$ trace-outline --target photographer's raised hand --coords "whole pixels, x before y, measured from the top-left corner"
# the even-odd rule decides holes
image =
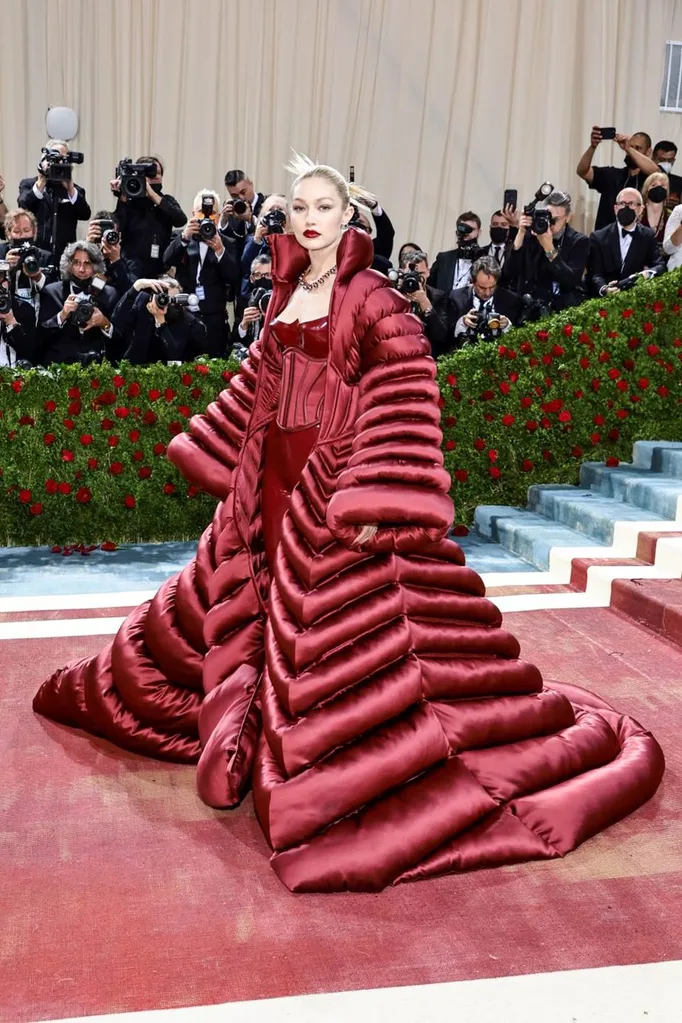
[[[531,229],[532,225],[532,217],[524,213],[519,215],[518,224],[518,230],[513,245],[514,250],[520,249],[525,239],[526,231]]]
[[[159,205],[161,202],[163,197],[160,193],[155,192],[150,182],[149,178],[145,178],[146,188],[146,194],[148,198],[150,198],[155,205]]]
[[[182,233],[183,240],[188,242],[195,236],[199,234],[199,229],[200,221],[198,217],[192,216],[187,223]]]

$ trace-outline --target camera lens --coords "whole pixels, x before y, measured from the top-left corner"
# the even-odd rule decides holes
[[[109,229],[104,232],[102,236],[102,241],[111,246],[117,246],[120,242],[120,234],[117,230],[113,229]]]
[[[170,296],[166,291],[155,294],[155,301],[158,308],[168,308],[170,304],[171,300]]]
[[[247,210],[247,204],[244,200],[240,199],[234,199],[232,203],[233,207],[233,210],[236,215],[243,215]]]
[[[209,218],[205,218],[200,222],[199,229],[200,236],[204,239],[209,240],[215,237],[217,233],[217,229],[215,223]]]

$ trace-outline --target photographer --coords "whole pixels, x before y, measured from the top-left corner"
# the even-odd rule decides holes
[[[478,259],[482,252],[478,243],[482,221],[478,215],[470,211],[460,214],[456,221],[457,247],[451,250],[439,252],[431,269],[428,280],[429,285],[448,294],[468,284],[473,262]]]
[[[82,162],[82,154],[71,153],[66,142],[62,140],[50,140],[43,150],[43,155],[39,163],[37,176],[23,179],[19,183],[18,206],[33,213],[37,221],[37,243],[40,248],[52,252],[52,262],[57,263],[66,245],[75,241],[78,221],[87,220],[91,214],[84,189],[74,183],[71,177],[72,162]]]
[[[217,228],[220,200],[216,192],[204,188],[194,198],[192,215],[182,233],[174,236],[164,254],[164,265],[167,270],[175,266],[177,279],[185,292],[195,294],[199,302],[197,314],[206,327],[205,355],[223,358],[230,342],[226,314],[226,305],[238,281],[238,269],[235,252],[235,243],[223,235]]]
[[[66,246],[60,261],[60,281],[46,285],[41,294],[38,334],[40,349],[40,360],[45,366],[54,363],[80,363],[84,365],[106,358],[113,362],[118,354],[118,338],[110,321],[118,298],[116,291],[104,282],[104,260],[100,249],[90,242],[78,241]]]
[[[429,270],[427,253],[419,251],[405,251],[401,257],[399,271],[389,270],[389,278],[396,282],[395,286],[411,303],[411,311],[422,321],[424,334],[431,344],[433,358],[452,350],[454,341],[455,314],[450,296],[432,287],[426,283]]]
[[[255,230],[256,219],[260,212],[265,198],[264,194],[256,191],[252,180],[240,168],[227,171],[224,181],[229,197],[222,207],[219,225],[220,230],[236,243],[237,254],[240,259],[244,245],[249,234]]]
[[[50,266],[51,253],[36,246],[37,223],[34,215],[26,210],[18,209],[9,212],[5,218],[5,233],[8,241],[0,244],[0,260],[7,261],[10,273],[10,289],[16,297],[31,304],[35,311],[38,307],[38,295],[48,281],[55,277]]]
[[[593,125],[589,147],[581,157],[575,172],[593,189],[601,193],[595,225],[595,231],[615,221],[613,210],[617,194],[626,187],[634,188],[641,191],[645,180],[649,174],[656,172],[659,168],[652,158],[652,140],[646,132],[637,132],[630,136],[618,132],[613,139],[625,154],[623,166],[594,167],[592,163],[597,147],[602,143],[602,132],[600,127]]]
[[[451,300],[454,312],[455,324],[454,332],[456,349],[465,343],[491,339],[507,332],[520,319],[521,303],[517,295],[499,286],[501,271],[498,262],[491,256],[483,256],[478,258],[471,268],[469,285],[452,293]]]
[[[245,357],[247,351],[252,342],[258,339],[265,316],[272,291],[272,280],[271,275],[272,265],[269,253],[264,253],[255,257],[251,267],[250,280],[251,288],[246,305],[233,333],[233,355],[240,360]]]
[[[173,229],[183,227],[188,220],[176,199],[162,191],[164,167],[156,157],[140,157],[133,166],[127,161],[120,161],[117,170],[117,177],[110,182],[111,191],[117,198],[115,213],[120,226],[121,236],[121,249],[128,273],[134,278],[143,277],[157,277],[163,270],[163,255],[170,242]],[[134,190],[129,185],[129,180],[135,181]]]
[[[363,190],[356,203],[351,196],[351,202],[356,207],[350,222],[350,226],[366,232],[372,238],[374,250],[374,257],[371,268],[386,274],[392,268],[391,257],[395,234],[394,227],[387,214],[380,205],[378,199],[373,194]]]
[[[644,270],[650,276],[656,276],[666,271],[665,259],[653,229],[642,226],[639,222],[645,209],[640,192],[633,188],[625,188],[618,194],[614,208],[616,222],[593,233],[590,238],[590,251],[588,271],[591,293],[600,296],[614,294],[634,283],[633,275],[642,275]]]
[[[89,224],[85,240],[100,247],[105,263],[105,274],[106,282],[122,297],[136,279],[129,274],[121,254],[121,240],[120,225],[115,213],[104,210],[97,212]]]
[[[241,297],[246,297],[250,290],[250,273],[254,259],[259,255],[265,254],[269,257],[269,237],[274,234],[290,233],[286,196],[274,194],[267,197],[262,204],[260,214],[256,220],[255,232],[247,238],[241,260],[241,267],[242,277],[240,291]]]
[[[204,353],[206,349],[206,327],[188,308],[197,301],[194,295],[180,294],[180,286],[174,278],[164,276],[159,279],[139,278],[117,305],[112,316],[112,322],[123,340],[122,349],[122,358],[134,364],[143,365],[158,362],[163,363],[189,361]]]
[[[529,307],[533,305],[538,313],[556,311],[580,304],[586,297],[583,281],[590,245],[588,237],[570,227],[571,211],[571,196],[555,189],[543,201],[547,204],[539,207],[535,202],[527,206],[519,218],[519,228],[506,264],[506,278],[513,283],[518,294],[531,297],[525,301]]]
[[[10,287],[10,269],[6,260],[0,260],[0,367],[15,367],[22,364],[34,365],[36,361],[36,349],[37,345],[35,315],[34,310],[30,304],[22,301],[12,294]]]
[[[491,216],[489,228],[489,233],[491,240],[490,244],[481,248],[481,255],[488,255],[495,259],[500,267],[504,278],[507,258],[511,252],[511,248],[517,232],[517,226],[510,223],[510,215],[500,210],[496,210]]]

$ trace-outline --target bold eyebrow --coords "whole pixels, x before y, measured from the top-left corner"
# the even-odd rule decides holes
[[[319,202],[326,201],[333,202],[333,197],[321,197],[312,201]],[[291,201],[294,202],[301,202],[305,203],[306,201],[299,198],[296,198]]]

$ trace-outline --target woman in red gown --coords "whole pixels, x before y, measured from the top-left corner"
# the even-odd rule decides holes
[[[663,772],[663,755],[651,734],[586,691],[554,683],[545,689],[538,668],[519,660],[519,646],[448,532],[453,517],[448,474],[443,468],[436,369],[418,321],[385,277],[369,269],[373,249],[368,235],[346,227],[352,213],[347,182],[332,168],[303,164],[292,189],[292,235],[272,238],[274,292],[263,333],[228,389],[170,445],[169,456],[187,477],[220,500],[193,562],[130,615],[113,641],[99,656],[60,669],[39,689],[34,710],[141,754],[198,764],[199,795],[213,807],[235,806],[251,784],[258,819],[273,850],[271,863],[284,884],[294,891],[379,890],[387,884],[533,859],[558,857],[635,809],[655,792]]]

